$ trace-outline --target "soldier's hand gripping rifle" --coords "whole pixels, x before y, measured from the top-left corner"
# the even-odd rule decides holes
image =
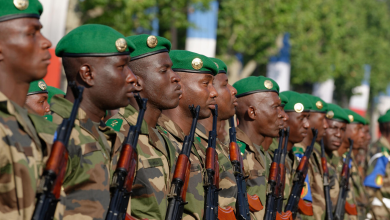
[[[134,97],[136,100],[139,107],[139,113],[135,127],[131,125],[127,136],[123,143],[119,159],[117,165],[116,169],[113,175],[112,184],[110,185],[111,199],[107,215],[105,220],[124,220],[126,216],[126,212],[131,194],[137,162],[138,158],[136,146],[137,146],[138,139],[147,105],[147,99],[141,98],[139,94],[135,92]],[[129,215],[127,218],[131,218]]]
[[[184,211],[184,205],[187,204],[186,199],[186,195],[190,173],[190,169],[191,163],[189,159],[191,151],[192,146],[194,141],[194,136],[198,119],[200,108],[198,105],[195,109],[193,105],[189,106],[193,119],[190,132],[187,136],[185,136],[181,152],[177,160],[172,182],[171,187],[171,193],[172,197],[168,198],[168,204],[167,213],[165,219],[168,220],[177,220],[181,219]]]
[[[281,215],[277,212],[277,220],[282,219],[295,219],[296,215],[297,215],[298,205],[300,198],[301,193],[305,183],[305,179],[308,171],[309,163],[309,159],[313,151],[315,141],[319,132],[315,129],[312,129],[313,134],[313,138],[311,143],[310,146],[307,146],[306,150],[303,157],[301,159],[297,169],[293,180],[293,184],[292,188],[287,204],[285,208],[285,212]]]
[[[279,165],[281,157],[280,154],[282,152],[282,148],[284,135],[284,131],[280,129],[279,134],[279,141],[278,148],[275,150],[273,160],[270,168],[270,172],[269,174],[267,192],[268,192],[266,200],[266,206],[264,220],[273,220],[274,218],[274,212],[276,211],[276,207],[277,205],[276,200],[278,195],[277,192],[277,188],[279,184],[280,180],[279,169]]]
[[[349,139],[350,144],[349,149],[349,151],[343,164],[343,166],[340,179],[340,190],[335,210],[334,217],[335,220],[339,220],[344,219],[345,210],[346,212],[347,210],[348,214],[357,215],[356,207],[353,209],[351,205],[347,204],[346,200],[349,189],[350,169],[351,151],[352,153],[353,140]]]
[[[75,82],[69,82],[69,86],[72,90],[75,99],[70,116],[69,118],[63,120],[56,132],[55,139],[47,162],[43,173],[36,197],[37,199],[33,215],[32,220],[44,220],[53,219],[57,204],[60,198],[61,189],[65,174],[68,158],[68,153],[67,149],[69,140],[74,124],[82,98],[84,87],[77,86]]]
[[[286,176],[285,159],[287,155],[287,148],[289,135],[290,129],[289,127],[285,130],[284,145],[280,158],[281,157],[279,165],[280,182],[279,189],[279,193],[278,197],[276,201],[276,210],[278,213],[282,213],[283,205],[284,194],[285,186]],[[274,216],[276,217],[276,212],[274,212]]]
[[[325,198],[326,206],[326,220],[333,220],[332,202],[330,196],[329,176],[329,174],[326,157],[325,156],[324,143],[322,138],[320,143],[321,147],[321,161],[323,172],[323,181]]]

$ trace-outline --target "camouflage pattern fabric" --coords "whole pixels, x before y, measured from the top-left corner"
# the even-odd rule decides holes
[[[390,219],[390,215],[389,214],[390,210],[390,206],[385,206],[381,201],[389,203],[390,199],[390,163],[387,163],[385,171],[385,176],[381,177],[377,177],[376,180],[381,187],[378,189],[366,187],[369,198],[372,213],[376,219],[382,220],[386,219]],[[390,152],[390,143],[384,137],[380,137],[378,141],[372,144],[369,149],[369,154],[370,162],[367,171],[366,175],[370,174],[373,170],[376,165],[377,159],[373,158],[376,154],[382,153],[382,155],[388,156]]]
[[[354,194],[353,193],[353,186],[351,178],[350,177],[349,184],[349,189],[350,189],[347,194],[346,202],[347,202],[352,205],[356,205],[356,199]],[[347,152],[341,157],[340,158],[337,151],[335,151],[334,154],[340,159],[338,162],[337,171],[339,182],[340,184],[341,175],[343,164],[347,154]],[[359,217],[352,215],[347,214],[349,213],[345,213],[344,219],[347,220],[357,220],[358,218]],[[350,174],[352,174],[353,170],[354,170],[353,165],[350,168]],[[351,157],[352,159],[352,154]]]
[[[246,181],[247,185],[247,193],[250,195],[257,195],[260,199],[263,206],[264,207],[266,206],[266,173],[269,168],[267,166],[265,156],[263,152],[261,152],[260,147],[253,144],[249,137],[238,127],[236,129],[237,133],[236,135],[237,139],[237,143],[241,150],[241,152],[244,150],[243,160],[245,172],[245,175],[249,176]],[[265,208],[263,208],[261,211],[253,213],[256,219],[263,219],[265,212]]]
[[[199,220],[203,219],[204,209],[204,179],[204,170],[205,148],[200,142],[196,135],[194,139],[194,144],[191,150],[190,159],[191,163],[191,167],[190,178],[186,196],[186,200],[188,204],[184,206],[184,210],[183,219],[186,220],[194,219]],[[158,124],[162,127],[159,127],[161,134],[170,140],[174,147],[176,152],[174,157],[177,158],[181,151],[185,135],[180,127],[166,116],[167,115],[162,114],[159,119]],[[176,158],[175,161],[176,164]]]
[[[324,191],[323,178],[323,174],[321,158],[321,147],[319,143],[315,142],[312,156],[312,163],[311,161],[312,166],[309,166],[309,177],[311,177],[312,183],[311,181],[311,186],[313,201],[313,208],[314,218],[317,219],[325,219],[326,215],[326,204]]]
[[[103,123],[98,124],[92,121],[80,107],[77,115],[68,148],[69,158],[63,186],[66,194],[64,219],[105,219],[110,200],[110,194],[109,190],[112,174],[115,169],[121,144],[123,140],[123,135],[117,133]],[[51,108],[54,123],[60,124],[64,118],[69,118],[73,104],[67,100],[58,96],[53,96],[51,103]]]
[[[220,164],[219,171],[220,175],[219,186],[221,190],[219,193],[219,206],[223,208],[230,206],[235,210],[235,206],[237,194],[237,183],[236,183],[232,165],[229,159],[228,148],[226,147],[223,148],[221,143],[217,139],[216,150],[218,156],[219,166]],[[203,146],[208,147],[208,132],[202,124],[198,123],[197,126],[196,133],[200,141]]]
[[[337,170],[338,162],[340,159],[334,154],[330,155],[325,154],[326,156],[328,169],[329,175],[330,199],[331,197],[332,205],[332,209],[334,213],[336,205],[337,204],[338,196],[340,188]],[[333,151],[336,152],[337,154],[337,151]]]
[[[351,181],[353,188],[350,190],[352,190],[355,197],[357,207],[358,215],[358,219],[361,220],[365,220],[367,215],[368,199],[368,195],[364,187],[363,186],[363,181],[362,177],[359,172],[357,163],[354,156],[352,156],[352,162],[351,177],[350,181]]]
[[[175,149],[172,144],[168,139],[164,139],[158,131],[157,132],[151,127],[147,125],[146,121],[143,121],[137,147],[138,160],[130,204],[132,208],[128,208],[128,214],[139,219],[165,219],[166,212],[168,203],[167,198],[171,182],[171,172],[172,174],[175,161]],[[136,124],[138,116],[138,111],[130,105],[120,109],[118,113],[112,117],[107,121],[107,125],[113,127],[127,137],[130,126]]]
[[[298,169],[299,162],[298,158],[294,155],[292,150],[291,150],[286,157],[285,166],[286,164],[286,178],[284,194],[284,198],[285,198],[283,206],[283,210],[287,203],[289,197],[291,193],[291,191],[293,184],[293,179],[295,175],[296,171],[297,167]],[[296,219],[300,219],[300,214],[299,212]]]
[[[9,100],[4,94],[0,92],[0,186],[0,219],[31,219],[35,205],[35,198],[40,176],[41,175],[49,153],[53,139],[56,125],[46,121],[38,116],[34,115],[28,115],[26,110]],[[43,125],[42,129],[37,131],[34,126]],[[57,208],[57,215],[61,208]]]

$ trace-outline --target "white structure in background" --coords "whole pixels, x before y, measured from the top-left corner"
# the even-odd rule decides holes
[[[321,83],[315,83],[313,86],[313,95],[319,97],[328,103],[332,103],[333,99],[333,92],[335,87],[334,84],[334,79],[329,79]]]
[[[188,14],[188,21],[194,26],[187,29],[186,47],[185,45],[186,50],[198,53],[210,57],[215,57],[216,45],[216,37],[218,18],[218,1],[214,1],[210,3],[210,10],[207,11],[203,11],[195,9],[194,6],[190,7]]]
[[[370,85],[369,87],[370,76],[371,66],[366,64],[365,66],[364,64],[364,78],[361,85],[354,88],[352,91],[354,95],[350,98],[349,108],[352,110],[365,117],[368,105],[369,99]]]
[[[280,92],[286,91],[290,89],[290,73],[291,69],[290,60],[290,55],[289,34],[287,33],[283,35],[283,40],[279,54],[275,56],[270,57],[269,62],[267,65],[267,77],[271,78],[277,82],[279,86],[280,90]]]
[[[64,36],[68,6],[69,0],[40,0],[43,6],[44,11],[40,19],[41,24],[42,23],[43,27],[42,31],[43,35],[51,41],[53,46],[51,47],[55,48],[59,40]]]

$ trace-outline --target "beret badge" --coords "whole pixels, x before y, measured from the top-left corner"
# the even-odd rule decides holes
[[[127,43],[125,39],[124,38],[121,38],[117,39],[115,43],[116,49],[120,52],[124,52],[127,48]]]
[[[29,0],[14,0],[13,2],[16,8],[20,10],[24,10],[28,8],[29,4]]]
[[[326,116],[328,119],[332,119],[334,116],[334,112],[332,111],[328,111],[326,115]]]
[[[41,81],[39,81],[38,86],[41,90],[46,90],[47,87],[45,83]]]
[[[317,101],[316,103],[316,107],[321,110],[323,107],[323,103],[321,101]]]
[[[156,36],[150,35],[147,39],[147,46],[150,48],[155,48],[158,44],[158,40]]]
[[[269,80],[265,80],[264,82],[264,86],[268,89],[272,89],[273,87],[273,83]]]
[[[348,117],[351,123],[352,121],[353,123],[354,119],[353,115],[348,115]]]
[[[219,69],[219,65],[215,62],[214,62],[218,69]]]
[[[304,108],[303,104],[299,103],[296,103],[294,106],[294,110],[298,113],[299,113],[303,112]]]
[[[203,61],[199,58],[194,58],[192,61],[192,67],[196,70],[198,70],[202,68],[203,66]]]

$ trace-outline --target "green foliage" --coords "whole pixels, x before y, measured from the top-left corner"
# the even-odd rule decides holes
[[[260,68],[261,74],[265,74],[264,66],[268,61],[269,56],[274,55],[278,52],[276,39],[286,32],[290,33],[291,51],[291,83],[295,86],[308,85],[334,77],[336,85],[336,94],[342,94],[344,99],[352,96],[352,88],[360,84],[364,74],[363,64],[370,64],[372,68],[371,77],[371,97],[385,89],[389,82],[390,76],[390,64],[388,60],[390,56],[390,15],[388,6],[390,0],[352,0],[348,1],[330,0],[220,0],[220,5],[218,27],[217,54],[227,60],[232,60],[233,55],[238,52],[243,54],[245,63],[254,59]],[[192,10],[194,4],[203,9],[207,9],[210,0],[80,0],[80,7],[82,14],[82,23],[99,23],[108,25],[121,32],[126,36],[151,30],[151,19],[159,18],[159,35],[177,42],[178,48],[184,49],[185,31],[190,25],[187,20],[188,10]],[[157,5],[159,11],[153,12],[149,10]]]

